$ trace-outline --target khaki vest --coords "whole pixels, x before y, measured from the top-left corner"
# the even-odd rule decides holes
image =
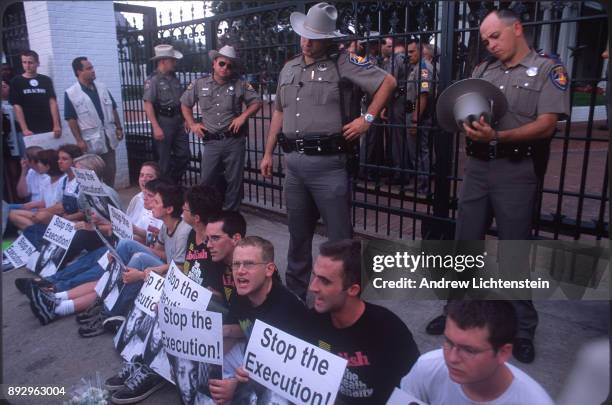
[[[82,138],[87,143],[88,152],[98,154],[108,153],[107,146],[104,137],[106,136],[112,149],[116,149],[118,142],[116,135],[116,130],[112,105],[112,100],[109,92],[104,84],[97,82],[95,84],[100,100],[104,118],[104,125],[101,121],[94,104],[89,96],[83,91],[78,81],[65,91],[73,105],[77,115],[77,122],[80,129]]]

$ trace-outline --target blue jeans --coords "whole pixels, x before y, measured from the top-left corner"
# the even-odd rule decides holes
[[[104,269],[98,265],[98,261],[107,250],[104,246],[86,254],[72,263],[46,279],[53,283],[57,292],[66,291],[84,283],[97,280],[102,276]]]
[[[149,267],[158,266],[165,263],[159,257],[155,256],[151,250],[145,246],[135,241],[123,239],[119,243],[116,248],[117,252],[127,267],[131,267],[136,269],[142,271]],[[133,283],[125,284],[113,308],[109,310],[104,309],[104,316],[118,316],[116,315],[126,316],[133,305],[136,298],[143,284],[143,280]]]

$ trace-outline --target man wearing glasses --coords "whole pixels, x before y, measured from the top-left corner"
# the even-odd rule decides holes
[[[295,336],[301,336],[307,315],[306,307],[300,299],[283,285],[274,262],[274,247],[269,241],[257,236],[248,236],[238,241],[233,253],[232,270],[236,291],[230,302],[229,318],[235,322],[231,325],[224,325],[224,338],[249,339],[254,323],[258,319]],[[243,396],[249,397],[253,390],[258,398],[267,395],[266,389],[260,386],[244,385],[237,392],[238,380],[234,377],[221,379],[210,379],[209,384],[210,392],[215,402],[229,401],[233,399],[233,403],[244,403]],[[224,363],[224,369],[228,368]]]
[[[247,120],[260,109],[262,102],[255,89],[248,83],[238,78],[236,71],[238,60],[235,49],[227,44],[218,51],[213,50],[208,53],[213,63],[213,74],[192,81],[181,98],[181,109],[190,130],[204,142],[201,169],[201,185],[215,185],[220,175],[219,170],[222,169],[227,184],[224,201],[224,210],[237,211],[241,200],[246,138],[248,130]],[[202,118],[201,122],[195,122],[193,115],[193,106],[198,102]],[[242,112],[243,102],[247,108]]]
[[[511,302],[505,301],[452,301],[448,304],[442,349],[435,350],[422,355],[408,374],[401,380],[401,389],[430,405],[447,404],[461,405],[488,404],[502,405],[509,404],[527,404],[552,405],[553,401],[543,388],[534,380],[521,370],[507,363],[512,356],[513,341],[517,332],[517,319],[516,312]]]

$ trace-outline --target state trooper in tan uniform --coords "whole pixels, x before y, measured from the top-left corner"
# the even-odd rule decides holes
[[[153,131],[154,144],[159,158],[159,163],[162,175],[178,184],[189,163],[189,153],[188,136],[184,129],[184,123],[180,108],[180,99],[184,88],[175,74],[176,62],[184,56],[170,45],[159,45],[154,48],[155,54],[152,60],[157,63],[157,68],[145,81],[143,98],[145,112],[152,125]]]
[[[242,185],[244,168],[246,137],[248,129],[247,120],[260,109],[262,102],[255,89],[248,83],[238,78],[236,73],[238,61],[234,47],[227,45],[218,50],[209,51],[210,58],[213,62],[213,74],[197,79],[189,85],[181,98],[181,108],[188,126],[204,143],[201,167],[201,185],[215,185],[222,170],[227,184],[224,201],[224,209],[235,211],[239,209],[242,193]],[[199,103],[202,119],[201,124],[194,121],[192,109],[196,102]],[[248,107],[242,112],[243,102]]]
[[[410,70],[408,74],[406,88],[406,99],[408,103],[408,115],[410,120],[408,134],[408,150],[410,162],[414,169],[420,172],[428,172],[430,163],[429,158],[429,131],[427,127],[431,126],[431,104],[433,99],[430,95],[433,75],[433,67],[421,54],[421,47],[419,42],[413,41],[408,44],[407,52]],[[418,177],[417,190],[422,193],[428,192],[428,176],[421,173]]]
[[[272,154],[278,139],[285,152],[286,175],[285,186],[290,237],[286,282],[288,287],[300,297],[305,299],[312,266],[312,240],[317,220],[321,215],[326,226],[328,238],[334,240],[350,238],[352,234],[350,211],[349,177],[346,167],[348,146],[346,141],[357,141],[368,129],[385,104],[395,87],[395,79],[380,69],[347,53],[332,54],[331,39],[342,35],[335,30],[337,15],[336,8],[326,3],[318,3],[310,8],[307,15],[297,12],[292,13],[290,19],[292,27],[301,37],[302,54],[288,61],[280,72],[275,105],[264,156],[260,165],[262,175],[270,177],[272,169]],[[347,114],[341,113],[341,106],[350,104],[345,97],[352,89],[352,85],[356,85],[373,97],[365,115],[348,122]],[[351,86],[342,86],[341,80],[350,82]]]
[[[492,11],[481,23],[480,35],[488,50],[496,58],[477,65],[472,77],[485,79],[497,86],[504,94],[508,103],[508,109],[494,128],[482,118],[469,124],[463,123],[466,139],[468,158],[460,197],[455,239],[462,240],[483,240],[494,216],[500,240],[527,240],[531,238],[532,224],[535,212],[538,185],[544,177],[549,151],[550,140],[555,130],[557,121],[570,114],[569,101],[569,81],[564,65],[539,55],[529,47],[523,33],[523,27],[515,13],[508,10]],[[533,361],[535,354],[533,339],[538,320],[537,313],[531,301],[514,301],[519,321],[519,329],[512,353],[520,361],[528,363]],[[441,334],[444,329],[444,317],[437,317],[426,327],[429,334]],[[516,272],[529,271],[528,255],[524,258],[515,255],[518,260],[512,264]],[[498,249],[506,248],[512,244],[500,244]]]

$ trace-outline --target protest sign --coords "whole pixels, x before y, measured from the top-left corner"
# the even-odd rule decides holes
[[[248,372],[251,379],[283,397],[297,404],[322,405],[333,405],[347,364],[347,360],[326,351],[282,331],[259,320],[256,320],[246,349],[243,368]]]
[[[185,275],[176,265],[172,260],[169,268],[161,297],[159,302],[169,306],[178,306],[182,308],[198,310],[207,308],[212,296],[211,291],[198,284]]]
[[[150,272],[148,277],[145,281],[138,295],[135,300],[135,306],[145,313],[147,315],[151,317],[155,316],[157,309],[157,305],[160,298],[164,282],[164,278],[156,273],[154,272]]]
[[[44,233],[40,248],[40,254],[34,255],[29,263],[32,264],[29,268],[42,277],[48,277],[56,273],[59,269],[76,231],[72,222],[56,215],[54,215]]]
[[[176,384],[184,403],[210,403],[210,393],[208,389],[208,382],[210,378],[218,379],[222,378],[223,351],[223,334],[222,315],[216,312],[200,311],[171,306],[160,303],[158,318],[163,346],[166,353],[171,373],[171,378]]]
[[[410,394],[398,388],[395,388],[392,394],[385,405],[427,405],[426,403],[419,400]]]
[[[222,338],[222,317],[219,312],[197,311],[176,307],[167,306],[161,303],[159,319],[162,335],[162,339],[167,353],[180,357],[196,361],[221,365],[223,361]]]
[[[113,254],[108,250],[98,261],[98,263],[105,271],[96,285],[95,290],[97,294],[103,301],[106,308],[111,310],[114,306],[124,285],[122,277],[125,267],[121,261],[115,259],[109,260],[108,256]]]
[[[36,251],[36,249],[29,241],[25,236],[21,235],[3,252],[14,268],[18,268],[26,265],[31,257]]]
[[[86,201],[93,213],[111,223],[110,207],[116,205],[105,191],[101,181],[99,179],[94,171],[91,170],[72,168],[80,188],[80,192],[84,195]]]
[[[112,229],[113,233],[120,239],[133,239],[133,229],[132,224],[128,216],[120,210],[113,206],[109,206]]]

